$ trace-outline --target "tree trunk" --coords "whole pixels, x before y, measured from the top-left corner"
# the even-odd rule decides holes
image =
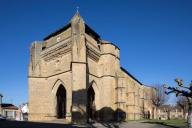
[[[158,113],[159,115],[158,111],[158,107],[156,105],[156,118],[158,121],[159,119],[160,121],[159,116]]]
[[[185,107],[183,110],[183,119],[186,120],[186,114],[187,112]]]
[[[188,119],[187,124],[188,122],[188,128],[192,128],[192,103],[189,103],[188,114]]]
[[[170,120],[170,112],[169,109],[167,115],[168,113],[168,120]]]

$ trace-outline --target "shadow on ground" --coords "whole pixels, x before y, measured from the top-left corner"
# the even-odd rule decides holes
[[[89,125],[91,125],[91,128],[120,128],[120,123],[114,122],[97,122]]]
[[[182,128],[180,126],[176,126],[168,125],[163,122],[159,122],[157,121],[153,122],[149,121],[145,121],[141,123],[155,124],[166,126],[167,126],[171,128]]]
[[[28,122],[12,121],[1,121],[0,119],[0,128],[86,128],[88,127],[75,125],[69,124],[65,124],[49,123],[33,122]]]
[[[109,122],[107,123],[105,122],[104,124],[103,122],[97,123],[86,125],[79,125],[67,124],[53,123],[49,122],[51,123],[34,122],[28,122],[14,121],[10,121],[6,120],[4,121],[0,120],[0,128],[99,128],[97,127],[106,128],[119,128],[119,125],[116,123]]]

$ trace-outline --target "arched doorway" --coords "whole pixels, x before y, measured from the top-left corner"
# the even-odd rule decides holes
[[[96,105],[95,104],[95,94],[94,90],[92,86],[91,85],[88,89],[87,96],[87,102],[88,100],[87,104],[87,108],[88,120],[91,119],[91,120],[95,120]]]
[[[66,112],[66,90],[63,85],[60,85],[58,89],[56,94],[57,98],[57,118],[65,118]]]

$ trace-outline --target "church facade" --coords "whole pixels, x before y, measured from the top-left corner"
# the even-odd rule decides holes
[[[155,91],[155,89],[144,85],[128,72],[120,66],[120,49],[114,44],[108,41],[102,40],[99,35],[86,24],[80,14],[76,13],[68,24],[51,34],[45,37],[43,41],[33,42],[30,49],[30,58],[28,79],[29,85],[29,120],[33,121],[42,120],[47,120],[64,119],[69,121],[69,122],[78,120],[85,121],[90,119],[97,120],[105,120],[107,121],[122,118],[126,120],[137,120],[145,117],[150,118],[155,118],[156,109],[151,100],[152,95]]]

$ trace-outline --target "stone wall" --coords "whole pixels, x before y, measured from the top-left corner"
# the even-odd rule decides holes
[[[144,113],[148,112],[153,113],[154,106],[152,104],[150,95],[153,88],[145,86],[126,71],[120,67],[120,49],[113,43],[99,39],[98,35],[92,35],[95,34],[89,27],[89,33],[85,32],[86,27],[85,23],[81,16],[77,13],[72,19],[69,25],[50,35],[42,42],[36,42],[32,44],[30,52],[29,77],[28,75],[29,85],[29,120],[50,120],[57,119],[57,105],[56,94],[60,85],[64,86],[66,93],[66,119],[74,121],[80,119],[85,122],[87,121],[87,91],[89,87],[93,88],[95,95],[95,102],[97,114],[98,114],[100,119],[107,120],[115,120],[116,112],[121,113],[125,113],[127,120],[136,120],[144,118]]]

